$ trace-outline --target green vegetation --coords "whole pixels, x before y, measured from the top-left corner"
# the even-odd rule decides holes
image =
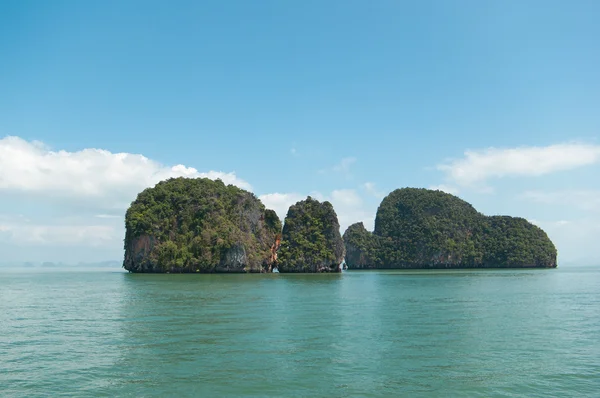
[[[488,217],[478,212],[468,203],[451,194],[424,189],[407,188],[395,190],[384,198],[378,209],[373,233],[367,231],[362,223],[353,224],[340,236],[338,219],[331,203],[317,201],[310,197],[290,207],[283,228],[277,214],[266,208],[255,195],[237,187],[208,179],[171,178],[141,192],[126,213],[125,257],[123,267],[132,272],[269,272],[276,265],[280,272],[339,272],[344,257],[349,268],[439,268],[556,267],[557,250],[544,231],[524,219],[505,216]]]
[[[542,229],[522,218],[503,216],[487,217],[485,234],[486,238],[483,243],[484,252],[483,263],[490,264],[504,264],[519,267],[523,264],[541,267],[549,267],[556,266],[557,252],[554,245]]]
[[[261,272],[267,269],[272,261],[275,241],[281,230],[281,223],[274,211],[266,209],[255,195],[232,185],[226,186],[221,180],[177,178],[171,178],[141,192],[127,211],[125,221],[126,227],[124,268],[134,272]]]
[[[351,226],[344,235],[347,252],[353,254],[346,259],[349,268],[454,268],[493,267],[556,267],[556,249],[543,230],[523,219],[504,216],[487,217],[478,212],[468,203],[452,195],[439,191],[411,188],[394,190],[382,202],[377,212],[373,234],[356,225]]]
[[[331,203],[326,201],[322,203],[309,197],[305,200],[297,203],[289,208],[284,224],[281,246],[278,257],[278,268],[280,272],[339,272],[341,263],[344,257],[344,245],[339,231],[340,227],[336,214]]]
[[[362,222],[358,222],[349,226],[343,235],[343,239],[345,243],[346,250],[346,254],[345,258],[346,264],[351,264],[353,268],[357,269],[362,268],[381,268],[380,250],[379,239],[376,239],[371,232],[367,231]]]

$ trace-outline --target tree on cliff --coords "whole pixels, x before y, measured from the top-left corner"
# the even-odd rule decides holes
[[[344,235],[347,252],[353,254],[346,259],[349,268],[381,268],[512,267],[556,267],[556,249],[544,231],[524,219],[505,216],[488,217],[478,212],[468,203],[455,196],[439,191],[412,188],[396,189],[384,198],[377,211],[374,234],[352,225]]]
[[[340,272],[340,265],[343,260],[345,251],[343,241],[339,231],[340,227],[336,214],[330,202],[326,201],[322,203],[309,196],[306,200],[298,202],[290,207],[284,223],[281,246],[278,257],[278,268],[280,272]]]
[[[124,268],[133,272],[261,272],[268,269],[273,258],[276,238],[281,232],[281,223],[274,211],[267,209],[254,194],[232,185],[226,185],[220,180],[180,178],[171,178],[141,192],[127,211],[125,221],[126,231]]]

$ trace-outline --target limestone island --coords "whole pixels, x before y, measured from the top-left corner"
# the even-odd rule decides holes
[[[275,263],[281,234],[282,224],[275,212],[266,208],[254,194],[232,185],[227,186],[220,180],[215,181],[205,178],[171,178],[141,192],[126,212],[125,223],[126,228],[124,268],[132,272],[160,273],[171,272],[188,273],[239,272],[270,272]]]
[[[306,200],[297,203],[289,208],[283,227],[283,233],[278,260],[278,266],[279,272],[340,272],[345,253],[345,247],[340,231],[340,225],[333,207],[328,201],[321,203],[309,196]]]
[[[276,270],[282,273],[308,273],[341,272],[344,261],[349,269],[432,268],[485,268],[556,267],[556,249],[543,230],[523,219],[504,216],[487,217],[478,212],[468,203],[452,195],[438,191],[410,188],[399,189],[389,194],[378,207],[374,232],[367,231],[361,223],[351,225],[341,237],[337,214],[329,201],[320,202],[310,197],[291,206],[283,224],[275,212],[269,209],[252,193],[232,185],[226,185],[220,180],[181,177],[168,179],[142,191],[128,209],[125,216],[124,269],[136,273],[268,273]]]
[[[486,216],[478,212],[468,203],[451,194],[426,189],[404,188],[394,191],[384,198],[377,211],[374,232],[368,232],[360,222],[348,227],[343,236],[346,248],[346,263],[349,269],[441,268],[557,268],[557,249],[542,229],[522,218],[503,216]]]

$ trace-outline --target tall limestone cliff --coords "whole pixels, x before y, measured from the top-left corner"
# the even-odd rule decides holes
[[[340,232],[340,226],[335,212],[332,205],[327,201],[322,203],[309,196],[306,200],[298,202],[289,208],[284,224],[280,251],[278,261],[278,270],[283,273],[287,272],[291,273],[304,272],[312,273],[327,272],[341,272],[340,266],[344,258],[345,249]]]
[[[124,268],[132,272],[198,272],[202,273],[221,272],[268,272],[277,258],[277,248],[281,232],[281,222],[274,211],[266,209],[255,195],[232,185],[226,185],[220,180],[180,178],[171,178],[141,192],[127,211],[125,222],[126,227]]]
[[[535,267],[552,268],[557,266],[557,250],[544,231],[524,219],[505,216],[488,217],[478,212],[468,203],[455,196],[439,191],[412,188],[396,189],[384,199],[378,209],[373,234],[367,231],[360,225],[355,224],[349,227],[344,236],[347,253],[351,254],[345,259],[349,268],[528,268]]]

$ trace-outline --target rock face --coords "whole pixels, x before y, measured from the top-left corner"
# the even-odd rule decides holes
[[[280,238],[281,222],[274,211],[266,209],[255,195],[232,185],[226,186],[221,180],[178,178],[171,178],[141,192],[127,211],[125,221],[126,227],[124,268],[132,272],[199,272],[203,273],[218,272],[268,272],[277,258],[277,243]]]
[[[556,248],[543,230],[524,219],[505,216],[488,217],[476,211],[471,205],[455,196],[443,192],[424,189],[406,188],[393,191],[382,202],[378,209],[373,233],[367,232],[361,224],[351,225],[343,236],[348,254],[346,261],[349,268],[528,268],[535,267],[552,268],[557,266],[557,255]]]
[[[374,238],[371,232],[367,231],[362,222],[358,222],[349,226],[343,235],[346,251],[345,261],[349,268],[359,269],[370,268],[377,268],[380,266],[379,261],[378,245],[379,240]]]
[[[340,265],[344,258],[345,250],[343,241],[339,231],[340,227],[337,217],[332,205],[327,201],[322,203],[309,197],[305,200],[298,202],[289,208],[284,224],[281,245],[278,257],[278,271],[284,273],[305,272],[309,273],[328,272],[341,272]]]

